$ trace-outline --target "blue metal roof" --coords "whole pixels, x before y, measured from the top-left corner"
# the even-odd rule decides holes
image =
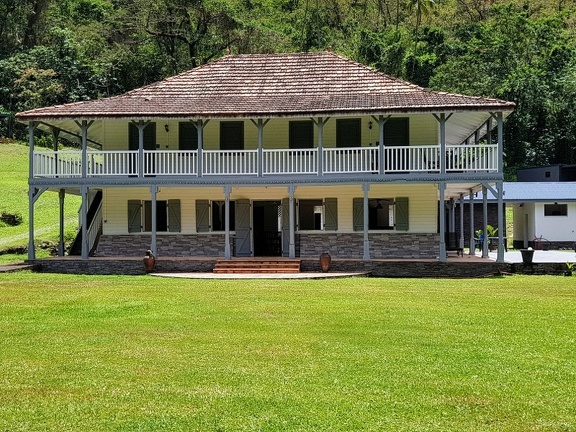
[[[504,202],[549,202],[553,201],[570,202],[576,202],[576,182],[504,182]],[[489,189],[487,196],[489,201],[496,201],[497,199]],[[477,201],[484,199],[481,191],[473,198]]]

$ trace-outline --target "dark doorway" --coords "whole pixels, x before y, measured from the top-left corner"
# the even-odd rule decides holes
[[[255,201],[253,205],[254,248],[254,256],[281,256],[281,235],[279,227],[279,217],[280,201]]]

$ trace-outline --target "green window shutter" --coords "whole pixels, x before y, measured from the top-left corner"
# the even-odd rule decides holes
[[[396,223],[395,229],[401,231],[409,231],[409,197],[399,197],[395,199]]]
[[[143,132],[144,146],[145,150],[156,150],[156,123],[152,122],[146,125]],[[129,150],[139,150],[139,133],[138,128],[135,124],[131,123],[129,125]]]
[[[409,145],[409,118],[391,118],[386,121],[384,128],[384,144],[387,146],[405,146]]]
[[[363,198],[353,198],[353,231],[364,231],[364,217],[363,219],[364,211],[364,202]]]
[[[314,130],[312,121],[307,120],[305,121],[289,121],[289,148],[294,149],[313,148],[313,142]]]
[[[325,220],[325,224],[324,229],[328,231],[338,231],[338,223],[337,202],[337,198],[325,198],[324,202]]]
[[[197,129],[193,122],[179,122],[179,150],[198,150],[198,136]]]
[[[196,227],[198,233],[203,232],[210,232],[210,218],[209,212],[210,204],[208,200],[196,200]]]
[[[181,232],[181,207],[180,200],[175,199],[173,200],[168,200],[168,232]]]
[[[361,147],[361,119],[336,119],[336,147],[340,148],[345,147]]]
[[[142,209],[140,200],[128,200],[128,233],[137,232],[141,232],[141,215]]]

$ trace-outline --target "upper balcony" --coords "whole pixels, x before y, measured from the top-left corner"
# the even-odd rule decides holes
[[[444,172],[449,173],[498,173],[498,145],[446,145],[445,154],[441,155],[439,145],[384,146],[382,150],[378,147],[291,149],[232,150],[129,150],[109,151],[87,150],[85,155],[80,151],[33,151],[33,177],[38,178],[91,178],[114,177],[178,176],[204,177],[211,176],[240,176],[249,177],[300,176],[305,175],[330,176],[360,174],[441,174],[441,160],[445,161]]]

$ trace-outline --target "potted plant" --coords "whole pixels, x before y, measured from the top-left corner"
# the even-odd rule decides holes
[[[496,250],[497,248],[498,243],[497,242],[494,238],[498,236],[498,228],[495,227],[489,224],[485,227],[487,228],[487,232],[489,239],[489,248],[492,250]]]
[[[155,266],[156,259],[151,250],[147,250],[143,260],[146,272],[149,273],[153,271]]]
[[[567,262],[566,265],[566,270],[564,271],[564,275],[567,276],[572,276],[573,272],[576,268],[576,264],[574,263]]]

